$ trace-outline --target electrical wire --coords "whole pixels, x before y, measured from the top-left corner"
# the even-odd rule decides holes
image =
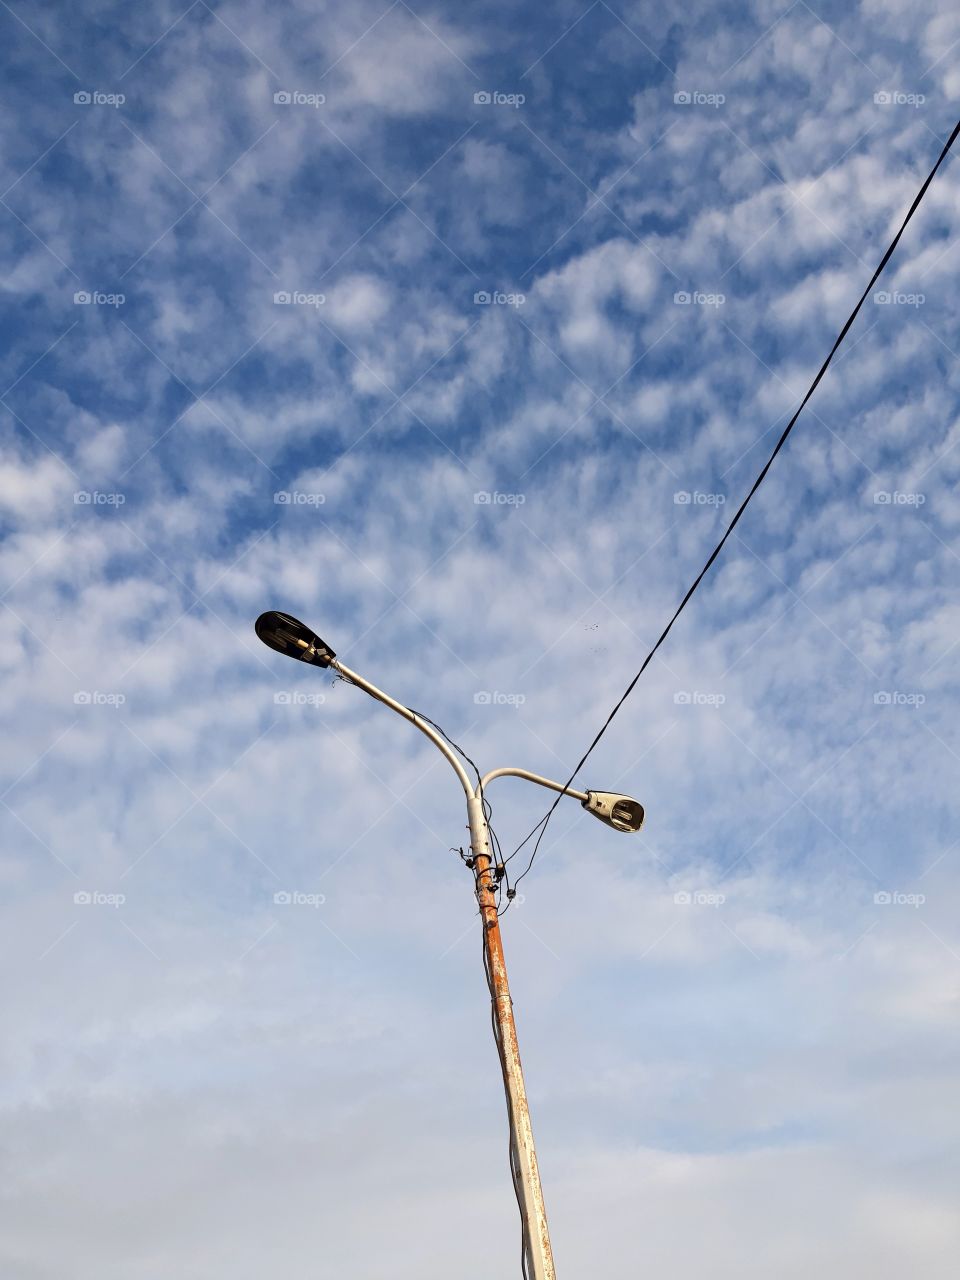
[[[422,713],[408,707],[411,714],[424,721],[441,734],[447,743],[457,751],[473,770],[476,775],[479,794],[492,844],[492,850],[496,855],[494,862],[496,870],[494,890],[498,917],[507,907],[501,909],[502,893],[502,880],[506,880],[506,885],[509,895],[510,883],[505,871],[501,874],[498,869],[505,866],[499,839],[492,825],[492,806],[483,791],[481,774],[477,765],[467,754],[446,732],[441,726]],[[480,889],[479,877],[475,873],[475,880],[478,893]]]
[[[491,1000],[491,1022],[506,1095],[509,1130],[508,1157],[512,1180],[521,1220],[521,1269],[523,1280],[528,1280],[531,1260],[531,1245],[522,1199],[522,1175],[520,1167],[517,1137],[507,1078],[507,1067],[504,1049],[496,1014],[496,997],[490,968],[486,933],[484,929],[482,944],[483,967]]]
[[[496,1013],[496,997],[488,950],[488,931],[484,927],[482,937],[482,951],[484,971],[491,1002],[491,1021],[506,1098],[509,1130],[508,1157],[511,1176],[521,1220],[521,1271],[523,1280],[530,1280],[532,1264],[532,1245],[523,1208],[522,1183],[516,1126],[509,1090],[506,1057]],[[458,743],[434,720],[413,708],[406,707],[410,714],[433,728],[466,762],[476,775],[479,794],[492,845],[494,872],[495,909],[498,916],[509,907],[513,897],[499,839],[492,824],[492,807],[483,792],[482,779],[478,766]],[[479,915],[483,914],[480,897],[483,887],[474,856],[468,859],[460,848],[460,857],[472,868]],[[337,678],[360,689],[357,683],[337,670]],[[503,881],[506,885],[508,894],[507,906],[501,909]]]
[[[634,688],[689,601],[716,560],[791,433],[804,408],[814,393],[867,298],[893,254],[904,232],[960,132],[960,121],[957,121],[936,162],[920,188],[899,228],[880,261],[867,286],[839,333],[832,347],[795,412],[784,429],[770,455],[719,541],[635,675],[580,759],[564,786],[568,789]],[[510,857],[515,856],[539,828],[539,833],[526,867],[514,884],[515,888],[531,869],[551,818],[562,796],[562,791],[553,802],[547,813],[525,838]]]
[[[506,869],[499,838],[492,824],[492,806],[483,791],[481,774],[477,765],[461,746],[436,722],[425,714],[409,707],[405,709],[413,716],[429,725],[465,760],[476,776],[478,789],[485,818],[495,854],[494,865],[495,869],[494,886],[497,914],[501,915],[508,907],[513,899],[509,877]],[[358,688],[363,688],[338,669],[335,669],[335,678]],[[501,907],[504,884],[507,891],[507,906]],[[475,871],[475,885],[478,896],[481,888],[479,876]],[[460,849],[460,856],[466,861]],[[478,901],[478,913],[480,909]]]
[[[407,708],[414,715],[423,720],[436,730],[461,756],[470,765],[477,777],[477,783],[484,814],[492,844],[492,850],[494,854],[496,910],[499,917],[508,909],[513,899],[510,881],[506,866],[509,859],[504,859],[499,838],[492,822],[492,805],[483,791],[481,774],[477,765],[467,754],[446,732],[441,726],[422,713],[411,708]],[[507,906],[501,906],[504,886],[507,892]],[[480,888],[479,877],[475,876],[478,893]]]

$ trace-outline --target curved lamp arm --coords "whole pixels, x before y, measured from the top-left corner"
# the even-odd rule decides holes
[[[568,795],[579,801],[584,809],[598,819],[614,829],[623,832],[635,832],[640,830],[644,820],[644,808],[639,802],[628,796],[617,793],[575,790],[529,771],[512,767],[495,770],[487,774],[478,785],[474,797],[475,802],[479,801],[489,783],[500,776],[514,776],[530,781],[563,795]]]
[[[566,794],[584,803],[588,798],[587,792],[566,788],[561,784],[527,770],[513,767],[505,767],[491,771],[483,777],[476,790],[477,797],[484,792],[491,781],[502,776],[512,776],[533,782],[546,788],[562,794]]]
[[[413,724],[438,747],[456,772],[468,799],[474,796],[474,787],[461,762],[449,745],[434,729],[407,707],[388,695],[337,659],[333,659],[329,664],[348,680]]]

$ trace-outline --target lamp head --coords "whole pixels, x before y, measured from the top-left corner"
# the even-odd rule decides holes
[[[278,652],[295,659],[328,668],[336,655],[310,628],[292,616],[276,611],[269,611],[260,615],[255,624],[256,633],[262,642]]]
[[[614,793],[588,791],[586,800],[582,801],[582,807],[606,824],[619,831],[631,833],[639,831],[644,821],[644,808],[639,802],[627,796]]]

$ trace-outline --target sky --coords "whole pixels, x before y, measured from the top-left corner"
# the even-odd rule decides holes
[[[752,483],[960,115],[960,12],[945,0],[505,4],[230,0],[137,4],[2,2],[0,637],[3,1014],[0,1268],[5,1280],[245,1280],[313,1276],[479,1280],[518,1273],[519,1225],[507,1167],[504,1104],[489,1019],[460,785],[430,742],[357,690],[260,646],[252,622],[269,607],[302,616],[356,670],[441,724],[485,771],[509,764],[565,779],[633,675]],[[582,786],[631,793],[647,807],[640,835],[615,834],[565,799],[502,926],[558,1274],[801,1280],[946,1280],[958,1252],[959,747],[960,161],[950,158],[726,550],[583,770]],[[511,851],[550,804],[546,791],[504,778],[489,793],[504,850]]]

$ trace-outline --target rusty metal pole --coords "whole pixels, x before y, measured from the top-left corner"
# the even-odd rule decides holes
[[[511,1135],[511,1169],[521,1211],[529,1280],[555,1280],[555,1271],[529,1111],[522,1070],[495,898],[495,878],[491,868],[493,852],[483,806],[482,793],[468,797],[468,814],[478,898],[484,933],[483,941],[490,985],[494,1019],[502,1065]]]
[[[352,683],[405,718],[431,739],[455,769],[466,796],[478,901],[483,924],[485,960],[490,983],[494,1023],[503,1071],[511,1139],[511,1171],[521,1211],[527,1280],[555,1280],[555,1272],[515,1026],[495,899],[495,879],[491,870],[492,846],[482,800],[484,783],[505,773],[523,777],[563,793],[564,787],[534,774],[513,768],[496,770],[479,782],[476,793],[456,753],[432,725],[333,657],[328,664]],[[583,802],[588,799],[587,793],[568,792]]]
[[[555,1271],[520,1057],[496,905],[497,876],[492,869],[493,849],[484,807],[484,787],[502,775],[521,778],[578,800],[586,810],[619,831],[638,831],[643,821],[643,806],[633,798],[615,793],[578,791],[527,770],[513,767],[495,769],[479,780],[475,791],[457,752],[440,729],[347,667],[309,627],[289,615],[270,610],[256,619],[256,635],[273,650],[323,668],[331,667],[343,678],[415,725],[441,751],[455,771],[466,795],[477,899],[483,926],[484,958],[508,1108],[511,1172],[520,1207],[523,1227],[524,1271],[527,1280],[555,1280]]]

